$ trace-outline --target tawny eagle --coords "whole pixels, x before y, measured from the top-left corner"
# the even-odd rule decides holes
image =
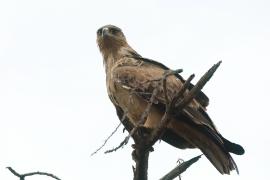
[[[106,74],[106,82],[108,94],[117,111],[118,116],[121,120],[124,112],[126,112],[126,121],[125,125],[126,129],[131,130],[140,119],[148,103],[153,91],[158,85],[155,79],[162,77],[165,71],[170,69],[161,63],[145,58],[140,55],[128,44],[124,35],[121,29],[113,25],[107,25],[97,29],[97,43],[103,58]],[[161,139],[175,147],[182,149],[189,148],[199,148],[221,174],[229,174],[231,170],[237,170],[237,166],[229,152],[240,155],[244,154],[244,149],[239,145],[231,142],[223,137],[217,130],[211,119],[206,112],[206,107],[209,102],[208,98],[202,91],[181,111],[173,116],[166,130]],[[149,128],[153,128],[158,125],[165,111],[165,99],[163,91],[159,91],[151,108],[146,121],[144,127]],[[167,77],[167,90],[168,96],[171,100],[177,92],[181,89],[185,81],[179,74]],[[189,90],[194,86],[191,83]]]

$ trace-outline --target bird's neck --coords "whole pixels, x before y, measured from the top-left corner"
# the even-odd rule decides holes
[[[120,47],[117,49],[106,49],[106,51],[102,51],[103,58],[104,62],[105,70],[108,74],[110,72],[112,67],[122,59],[128,56],[132,56],[132,55],[137,52],[134,50],[128,45],[129,46],[124,46]]]

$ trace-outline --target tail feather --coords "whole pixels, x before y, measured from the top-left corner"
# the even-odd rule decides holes
[[[243,155],[245,152],[244,148],[240,145],[235,143],[233,143],[223,137],[222,138],[224,142],[224,145],[225,147],[228,151],[237,155]]]
[[[235,170],[239,174],[238,168],[235,162],[228,152],[225,151],[219,147],[214,145],[211,145],[211,148],[207,148],[202,145],[199,145],[199,148],[204,154],[208,159],[221,174],[230,174],[230,171]]]
[[[237,166],[233,159],[224,145],[224,144],[219,143],[209,136],[209,134],[205,134],[205,132],[183,121],[172,121],[172,122],[169,128],[173,130],[178,135],[183,138],[193,146],[199,148],[208,159],[218,171],[222,174],[230,174],[230,171],[235,170],[239,173]]]

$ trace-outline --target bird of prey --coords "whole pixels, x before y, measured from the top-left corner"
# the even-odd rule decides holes
[[[97,43],[103,58],[105,68],[107,91],[110,99],[116,109],[119,118],[121,119],[124,113],[126,114],[125,128],[130,131],[139,121],[148,104],[154,89],[160,86],[155,79],[160,78],[169,68],[158,62],[150,59],[144,58],[135,51],[127,42],[126,38],[121,29],[113,25],[105,25],[97,30]],[[199,148],[221,174],[230,174],[230,171],[235,170],[238,172],[237,166],[229,152],[240,155],[244,154],[244,149],[239,145],[231,142],[223,137],[217,130],[211,119],[206,112],[206,108],[209,102],[208,97],[202,92],[199,93],[184,109],[173,115],[161,139],[173,146],[181,149],[190,148]],[[166,104],[164,94],[160,88],[148,115],[144,127],[147,128],[155,128],[159,123],[165,111]],[[167,91],[168,97],[170,101],[181,88],[185,81],[179,74],[167,77]],[[187,91],[188,91],[194,86],[191,84]]]

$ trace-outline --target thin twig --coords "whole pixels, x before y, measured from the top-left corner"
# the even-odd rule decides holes
[[[168,77],[169,75],[178,74],[184,71],[182,70],[184,69],[178,69],[174,70],[165,70],[165,71],[162,77],[157,78],[155,79],[147,80],[144,82],[143,83],[143,84],[146,83],[159,81],[163,80],[163,79]]]
[[[117,150],[122,147],[122,146],[127,144],[130,138],[131,137],[133,136],[136,131],[137,131],[140,126],[144,124],[146,120],[149,113],[150,113],[150,109],[158,92],[157,88],[156,90],[155,88],[150,99],[145,110],[141,116],[140,120],[137,125],[137,126],[134,127],[130,132],[128,136],[126,136],[124,140],[116,147],[109,150],[105,151],[105,154],[113,152]]]
[[[169,75],[169,73],[166,74],[165,72],[163,79],[162,77],[162,85],[164,94],[166,107],[169,105],[169,100],[167,90],[167,78]]]
[[[91,154],[92,157],[94,155],[101,150],[106,144],[109,139],[113,136],[121,125],[122,124],[121,121],[118,125],[110,135],[105,139],[103,144],[97,149],[92,153]]]
[[[129,140],[129,136],[127,136],[117,147],[107,150],[104,152],[105,154],[110,153],[116,151],[123,146],[127,144]]]
[[[159,91],[155,88],[153,91],[153,92],[149,101],[146,107],[144,112],[142,114],[140,120],[137,125],[134,129],[138,128],[139,126],[144,124],[146,120],[148,115],[149,115],[152,105],[155,99],[158,92]]]
[[[106,144],[110,138],[114,135],[121,125],[122,123],[125,119],[127,115],[127,111],[126,113],[125,111],[121,119],[119,124],[118,125],[110,135],[105,139],[103,144],[95,151],[90,155],[92,156],[94,155],[101,150]]]
[[[22,174],[20,174],[17,172],[11,167],[7,167],[7,169],[9,169],[12,174],[20,178],[20,180],[25,180],[25,177],[29,176],[38,175],[44,175],[58,180],[62,180],[53,174],[44,172],[38,172],[40,171],[28,173]]]
[[[190,75],[189,77],[185,82],[182,87],[177,94],[173,99],[172,101],[172,105],[175,106],[176,102],[180,99],[188,88],[190,84],[190,83],[193,79],[195,76],[194,74]]]

